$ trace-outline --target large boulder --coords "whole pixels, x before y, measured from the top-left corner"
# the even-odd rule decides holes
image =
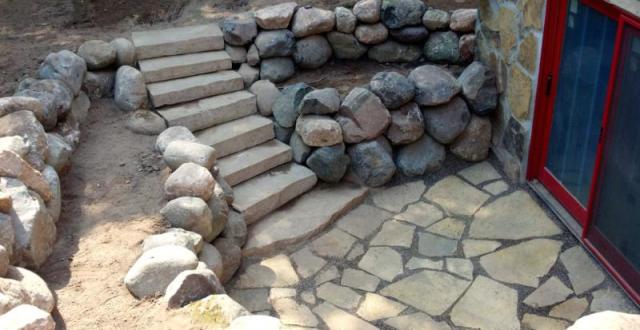
[[[227,52],[231,58],[232,64],[238,64],[245,63],[247,60],[247,49],[244,48],[246,47],[240,46],[232,46],[226,43],[225,48],[225,52]]]
[[[260,79],[269,80],[275,83],[282,82],[292,77],[295,73],[295,67],[294,63],[292,59],[288,57],[276,57],[262,60],[260,68]]]
[[[396,164],[400,172],[406,176],[412,177],[415,176],[421,176],[428,172],[435,172],[441,168],[446,156],[446,151],[444,147],[428,135],[423,135],[420,139],[413,143],[405,146],[400,149],[396,158]]]
[[[273,113],[272,107],[276,100],[281,94],[280,90],[279,90],[275,84],[268,80],[259,80],[252,84],[249,90],[252,93],[256,95],[256,99],[258,110],[262,116],[271,116]]]
[[[293,18],[291,29],[296,37],[301,38],[312,35],[325,33],[332,31],[335,25],[335,15],[333,11],[310,7],[303,7],[298,8]]]
[[[81,57],[70,51],[66,50],[62,50],[55,53],[49,53],[41,65],[38,72],[38,77],[42,79],[57,79],[63,81],[71,90],[75,95],[79,92],[82,85],[87,68],[85,61]]]
[[[129,270],[124,278],[124,282],[128,290],[136,297],[140,299],[162,295],[170,283],[174,280],[177,275],[186,270],[194,270],[197,266],[198,260],[195,254],[191,251],[183,247],[167,245],[169,246],[161,246],[147,251],[143,253]]]
[[[416,86],[416,91],[415,100],[419,105],[426,106],[433,106],[447,103],[460,92],[461,88],[454,76],[446,70],[434,65],[424,65],[413,70],[408,77]]]
[[[286,29],[289,25],[297,6],[296,2],[287,2],[280,4],[271,6],[260,9],[255,12],[255,18],[256,22],[261,28],[266,30],[281,29]]]
[[[261,60],[258,48],[255,44],[252,44],[247,52],[246,57],[247,64],[254,66],[257,66],[260,62]]]
[[[480,89],[484,84],[487,78],[487,68],[480,62],[476,61],[467,66],[457,79],[461,87],[462,95],[466,98],[472,99],[476,98],[478,93]]]
[[[226,238],[218,238],[214,243],[215,248],[219,251],[222,258],[223,269],[221,278],[219,277],[220,281],[224,284],[231,280],[233,276],[236,272],[240,266],[242,262],[242,250],[239,246],[235,245],[232,241]]]
[[[380,20],[381,0],[360,0],[355,4],[353,8],[353,12],[359,21],[365,23],[371,24],[376,23]]]
[[[376,24],[360,25],[356,28],[355,33],[356,38],[362,43],[366,45],[374,45],[382,43],[387,39],[389,32],[387,28],[381,22]]]
[[[44,115],[41,122],[45,129],[50,130],[56,126],[58,118],[64,115],[70,110],[73,99],[73,93],[64,83],[59,80],[51,79],[40,80],[30,79],[25,79],[20,84],[16,96],[32,97],[38,99],[44,107]]]
[[[144,252],[160,246],[172,245],[179,246],[186,248],[197,254],[201,252],[204,242],[202,237],[200,234],[180,228],[169,228],[166,232],[149,236],[143,240],[142,251]]]
[[[379,97],[386,107],[390,109],[397,109],[409,102],[414,98],[415,92],[415,87],[412,81],[407,78],[403,75],[392,71],[386,71],[375,74],[369,84],[370,90]]]
[[[290,140],[292,135],[295,131],[295,127],[283,127],[279,125],[277,121],[274,121],[274,133],[275,137],[277,140],[282,142],[288,144]]]
[[[212,168],[216,161],[216,152],[214,148],[200,143],[188,141],[178,140],[170,143],[165,150],[163,154],[163,158],[166,164],[173,170],[174,170],[186,163],[193,163],[208,169]]]
[[[295,46],[295,38],[293,33],[288,30],[284,29],[280,30],[263,31],[259,33],[255,41],[255,44],[259,52],[261,60],[262,59],[277,57],[289,56],[293,53]]]
[[[0,278],[0,292],[4,293],[14,298],[21,303],[33,305],[47,312],[52,312],[56,304],[55,297],[43,279],[35,273],[24,268],[9,266],[4,278]],[[0,314],[7,311],[0,310]]]
[[[306,165],[317,175],[320,180],[331,183],[337,183],[343,178],[348,168],[351,159],[345,153],[345,145],[341,143],[333,146],[319,148],[313,151],[306,161]]]
[[[16,135],[17,136],[12,136],[0,137],[0,151],[9,151],[13,152],[19,156],[24,159],[27,155],[29,151],[29,148],[25,140],[21,137]]]
[[[179,197],[187,196],[200,198],[207,202],[212,195],[215,184],[215,181],[212,175],[208,169],[199,165],[192,163],[185,163],[178,167],[167,179],[164,186],[165,196],[170,200]]]
[[[5,314],[0,316],[0,329],[25,330],[55,330],[56,324],[51,315],[45,311],[34,306],[26,304],[18,305]]]
[[[126,65],[131,66],[135,65],[136,57],[135,48],[132,42],[125,38],[116,38],[110,42],[111,46],[115,49],[116,53],[116,58],[115,63],[118,67]]]
[[[579,318],[568,330],[589,330],[612,329],[628,330],[640,328],[640,315],[623,313],[612,311],[605,311],[603,312],[596,313]]]
[[[296,132],[302,139],[305,144],[312,147],[322,147],[335,145],[343,142],[341,126],[335,120],[328,116],[310,115],[298,117],[296,124]]]
[[[376,187],[383,185],[391,180],[396,171],[396,167],[391,154],[385,145],[379,140],[374,140],[354,145],[348,148],[348,154],[351,160],[350,167],[353,173],[365,184],[369,186]]]
[[[419,44],[423,44],[427,40],[429,35],[429,31],[423,26],[410,26],[402,28],[390,30],[391,37],[398,41],[402,43]]]
[[[300,105],[305,96],[313,90],[310,86],[304,83],[297,83],[299,84],[290,85],[282,90],[282,94],[278,97],[273,105],[273,113],[276,121],[281,127],[288,128],[293,128],[300,113]]]
[[[240,76],[242,77],[244,84],[245,88],[248,88],[255,82],[260,79],[260,70],[249,65],[245,63],[242,63],[240,67],[237,71]]]
[[[310,114],[322,115],[331,114],[338,112],[340,105],[340,96],[338,92],[335,88],[325,88],[312,91],[305,95],[300,104],[300,108],[299,112],[301,115]]]
[[[426,59],[433,62],[456,63],[460,60],[460,53],[459,46],[460,42],[457,33],[450,31],[445,32],[435,32],[431,33],[424,47],[424,52]]]
[[[381,20],[386,26],[392,29],[401,28],[407,26],[420,24],[427,7],[423,0],[383,0],[381,8]]]
[[[57,172],[62,173],[66,171],[70,165],[70,158],[73,151],[72,146],[67,143],[61,136],[55,133],[47,133],[48,151],[46,159],[46,163],[54,168]]]
[[[223,274],[224,267],[223,263],[222,256],[215,246],[207,242],[206,241],[203,245],[201,253],[199,254],[199,258],[200,262],[204,263],[205,269],[211,270],[219,279],[222,278]]]
[[[12,96],[10,97],[4,97],[0,98],[0,117],[16,112],[25,110],[33,112],[33,114],[37,119],[39,121],[45,121],[45,109],[42,103],[37,99],[33,97]]]
[[[421,49],[417,45],[403,44],[390,40],[381,44],[371,47],[368,52],[368,57],[371,59],[380,63],[407,63],[417,61],[422,55]]]
[[[155,150],[161,153],[163,153],[170,143],[176,141],[180,141],[197,142],[196,137],[192,134],[190,130],[185,127],[181,126],[174,126],[166,129],[161,133],[160,133],[156,139],[155,146]]]
[[[459,45],[460,57],[460,63],[467,63],[471,62],[474,58],[476,53],[476,39],[477,39],[475,34],[465,34],[460,37]]]
[[[48,211],[54,223],[57,223],[60,217],[62,204],[62,200],[61,183],[58,174],[54,168],[50,166],[46,166],[42,172],[43,176],[49,185],[52,195],[51,199],[45,203]]]
[[[235,15],[237,16],[228,17],[222,22],[221,27],[225,42],[234,46],[243,46],[249,44],[257,36],[257,27],[255,19],[249,15]]]
[[[491,122],[488,118],[472,115],[469,123],[466,128],[462,133],[450,146],[450,151],[459,158],[466,161],[475,162],[481,161],[487,159],[489,155],[489,150],[491,146],[492,126]]]
[[[84,59],[89,70],[97,70],[105,68],[113,64],[116,60],[117,53],[113,45],[101,40],[89,40],[80,45],[78,49],[78,55]]]
[[[212,215],[212,238],[206,241],[211,241],[220,235],[223,231],[226,226],[230,212],[230,208],[223,195],[218,194],[214,194],[207,203]]]
[[[167,308],[180,308],[192,302],[205,298],[210,295],[215,294],[225,294],[224,288],[217,277],[211,270],[205,269],[195,270],[187,270],[180,273],[167,287],[165,291],[164,300],[167,304]]]
[[[311,153],[311,147],[305,144],[300,135],[294,132],[291,137],[289,142],[290,148],[291,146],[293,160],[297,163],[304,164]]]
[[[213,219],[211,211],[206,203],[202,199],[194,197],[181,197],[170,201],[167,205],[160,210],[160,213],[167,222],[174,228],[179,228],[199,234],[207,242],[213,239]]]
[[[0,278],[5,277],[6,274],[8,270],[8,268],[10,264],[10,255],[6,248],[2,245],[0,245]]]
[[[478,9],[459,9],[452,12],[450,19],[450,29],[457,32],[465,33],[474,32],[478,15]]]
[[[46,158],[48,151],[47,137],[43,127],[32,112],[24,110],[11,113],[7,115],[0,117],[0,137],[9,136],[19,136],[24,139],[29,149],[25,160],[36,169],[40,170],[44,168]]]
[[[147,92],[144,78],[141,72],[130,66],[121,66],[116,73],[114,88],[114,99],[119,108],[124,111],[133,111],[145,107],[148,102]]]
[[[450,103],[443,105],[423,108],[423,115],[425,123],[425,128],[426,132],[439,142],[446,145],[454,141],[465,129],[471,118],[470,113],[466,104],[460,97],[455,97]]]
[[[390,113],[379,98],[373,93],[367,89],[358,87],[352,90],[344,100],[341,106],[338,117],[336,119],[341,126],[343,131],[344,141],[348,143],[358,143],[364,140],[371,140],[383,134],[390,122]]]
[[[227,223],[220,237],[226,238],[239,247],[243,247],[246,241],[247,237],[247,226],[243,216],[236,212],[230,212]]]
[[[397,110],[391,112],[391,123],[385,135],[393,145],[402,145],[414,142],[423,136],[425,128],[424,127],[424,120],[419,106],[415,103],[411,102]]]
[[[15,231],[12,220],[12,217],[10,216],[3,211],[4,212],[0,212],[0,244],[6,251],[13,264],[19,256],[16,256],[14,252],[15,238]],[[2,191],[1,194],[5,194],[3,199],[10,207],[12,204],[12,198],[10,193]]]
[[[422,19],[423,23],[430,31],[448,29],[450,22],[450,14],[446,11],[438,9],[432,8],[426,11]]]
[[[52,192],[48,183],[40,171],[35,169],[25,161],[17,154],[11,151],[5,150],[0,152],[0,176],[5,177],[16,178],[23,182],[29,189],[33,190],[41,196],[45,201],[49,201],[52,197]]]
[[[474,113],[481,116],[485,116],[491,113],[496,109],[498,101],[498,94],[495,77],[484,65],[479,62],[473,62],[463,71],[458,80],[462,88],[462,94],[465,99]]]
[[[141,109],[133,112],[129,115],[126,124],[126,128],[137,134],[148,135],[157,135],[162,133],[166,128],[167,130],[167,125],[163,117],[160,116],[154,112],[145,109]]]
[[[297,41],[293,55],[294,60],[299,67],[307,69],[315,69],[320,67],[326,63],[332,56],[332,50],[331,46],[325,37],[320,35],[315,35],[313,36],[306,37]]]
[[[327,38],[332,47],[333,51],[335,57],[339,59],[348,59],[353,60],[358,59],[364,55],[368,51],[368,47],[359,42],[357,38],[352,34],[348,34],[334,31],[327,34]]]
[[[355,31],[357,23],[357,18],[350,9],[343,7],[335,7],[336,25],[336,31],[344,33],[352,33]]]
[[[115,79],[115,72],[109,71],[91,71],[86,73],[82,88],[87,94],[91,100],[95,100],[103,98],[108,98],[113,97],[113,90]]]

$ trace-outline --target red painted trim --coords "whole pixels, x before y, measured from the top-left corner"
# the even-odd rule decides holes
[[[547,168],[543,168],[538,178],[540,182],[544,184],[547,189],[580,224],[582,227],[587,223],[587,209],[575,198]]]
[[[592,8],[597,10],[603,14],[604,14],[612,19],[617,21],[619,18],[621,13],[619,8],[609,3],[605,2],[601,0],[580,0],[583,4],[587,5]]]

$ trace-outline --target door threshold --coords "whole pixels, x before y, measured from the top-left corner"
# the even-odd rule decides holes
[[[583,230],[574,217],[569,214],[568,212],[553,196],[539,181],[536,180],[528,182],[528,184],[536,194],[551,210],[569,230],[580,242],[582,239],[582,232]]]

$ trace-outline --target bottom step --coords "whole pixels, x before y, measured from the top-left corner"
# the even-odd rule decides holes
[[[336,185],[321,185],[298,199],[264,218],[250,229],[243,253],[246,256],[262,256],[272,254],[277,250],[302,241],[320,232],[334,221],[348,212],[364,201],[368,192],[367,188],[351,184],[344,183]]]

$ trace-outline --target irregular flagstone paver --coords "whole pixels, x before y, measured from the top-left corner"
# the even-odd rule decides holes
[[[470,260],[459,258],[446,258],[446,268],[449,272],[460,276],[467,279],[472,280],[473,278],[473,271],[474,269],[473,264]]]
[[[574,292],[565,286],[557,277],[553,276],[544,283],[528,296],[524,299],[524,303],[535,308],[550,306],[564,300]]]
[[[407,205],[418,201],[425,190],[425,184],[421,181],[414,181],[381,190],[373,194],[372,199],[376,206],[394,212],[399,212]]]
[[[458,241],[456,240],[446,238],[428,233],[419,233],[418,235],[419,239],[418,244],[418,252],[424,256],[433,257],[438,257],[449,256],[454,255],[456,251],[458,246]]]
[[[487,200],[490,196],[455,176],[448,176],[435,184],[425,193],[425,198],[442,206],[448,213],[457,215],[470,216],[474,214]]]
[[[287,287],[295,285],[300,281],[288,257],[284,255],[278,255],[271,258],[263,260],[258,263],[250,265],[244,272],[239,275],[238,280],[235,284],[236,288],[249,288],[272,287]]]
[[[269,298],[270,290],[267,288],[262,288],[258,289],[249,289],[237,290],[235,289],[229,292],[229,296],[245,308],[251,312],[256,312],[263,311],[271,309],[271,305],[269,302]]]
[[[415,228],[414,226],[405,224],[395,221],[388,221],[383,224],[381,231],[370,241],[370,246],[395,246],[409,248],[412,244]]]
[[[317,314],[323,320],[330,330],[376,330],[377,328],[369,323],[362,320],[330,304],[325,302],[313,309],[313,312]]]
[[[296,267],[297,272],[303,278],[307,278],[317,273],[321,269],[322,269],[327,262],[323,259],[314,255],[307,246],[294,253],[291,257]]]
[[[403,273],[403,264],[401,255],[393,249],[386,247],[371,247],[362,258],[358,265],[358,267],[384,280],[391,282],[399,275]]]
[[[581,246],[575,246],[565,251],[559,256],[562,263],[567,270],[568,276],[574,291],[579,295],[588,291],[604,281],[605,277],[603,272],[600,269],[587,254]]]
[[[451,321],[457,326],[488,330],[494,329],[498,330],[515,329],[520,329],[520,323],[517,316],[518,302],[518,295],[517,291],[495,281],[483,276],[478,276],[473,282],[471,286],[453,308],[450,314]]]
[[[635,313],[637,312],[631,304],[623,294],[617,290],[609,288],[601,289],[593,292],[593,298],[591,302],[590,309],[591,312],[596,312],[607,311],[607,310],[625,313]]]
[[[317,286],[326,282],[331,281],[339,277],[340,277],[339,270],[333,265],[326,269],[326,270],[322,271],[316,275],[315,280],[316,287]]]
[[[483,190],[484,190],[495,196],[501,194],[505,192],[509,189],[509,185],[505,182],[502,180],[491,183],[487,184],[488,185],[483,186]]]
[[[380,291],[380,294],[394,298],[419,310],[423,311],[432,316],[438,316],[444,313],[464,292],[471,282],[457,278],[449,274],[442,272],[425,270],[391,284]],[[514,307],[518,302],[513,302]]]
[[[345,269],[342,274],[341,285],[363,290],[365,291],[374,292],[377,288],[380,282],[380,279],[372,275],[366,273],[362,271],[354,269]]]
[[[468,167],[458,172],[458,174],[468,181],[475,185],[481,184],[485,182],[502,178],[501,176],[491,164],[485,161]]]
[[[297,292],[296,289],[288,288],[273,288],[270,290],[269,297],[269,301],[272,302],[278,299],[295,297]]]
[[[313,241],[310,246],[313,251],[319,255],[325,257],[331,257],[342,258],[348,253],[352,246],[356,241],[356,239],[348,234],[338,229],[333,229]]]
[[[466,225],[464,221],[452,218],[447,218],[427,228],[426,230],[433,233],[453,239],[460,239],[464,232]]]
[[[427,227],[440,220],[443,219],[444,215],[442,211],[436,207],[430,204],[423,202],[419,202],[409,206],[406,211],[393,217],[396,219],[412,223],[418,226]]]
[[[343,308],[348,310],[353,309],[357,307],[360,301],[361,297],[358,293],[351,289],[331,283],[332,282],[328,282],[317,288],[317,297],[321,299],[325,300],[335,305]]]
[[[310,327],[314,327],[318,325],[318,321],[315,315],[306,306],[299,304],[294,300],[289,298],[274,300],[273,307],[283,324]]]
[[[425,269],[442,270],[445,261],[439,260],[434,260],[423,258],[412,257],[407,263],[405,267],[410,270],[421,269]]]
[[[364,254],[364,248],[362,244],[358,243],[355,243],[352,249],[347,256],[347,260],[353,261],[354,260],[360,256]]]
[[[422,329],[431,330],[449,330],[452,328],[445,322],[436,322],[430,317],[423,313],[418,312],[413,314],[399,316],[385,320],[384,323],[396,329],[405,330],[418,330]]]
[[[580,298],[574,297],[562,303],[557,305],[552,308],[549,314],[552,317],[565,319],[571,321],[575,321],[579,319],[585,312],[589,306],[589,303],[586,298]]]
[[[366,204],[362,204],[337,221],[337,227],[352,235],[360,239],[364,239],[378,229],[384,220],[390,218],[393,214],[386,211]]]
[[[407,307],[377,294],[367,293],[364,300],[360,305],[357,311],[357,315],[368,321],[374,321],[396,316],[406,309]]]
[[[555,319],[527,313],[524,316],[522,320],[522,325],[525,329],[538,330],[565,330],[569,325],[569,323],[565,321]]]
[[[315,305],[317,299],[312,289],[301,293],[300,296],[303,301],[311,305]]]
[[[462,245],[464,254],[466,258],[471,258],[489,253],[494,251],[499,248],[502,244],[496,241],[482,240],[467,239],[462,241]]]
[[[534,237],[552,236],[561,234],[562,230],[550,219],[544,211],[532,198],[527,192],[519,190],[500,198],[479,210],[471,224],[469,234],[470,238],[502,239],[515,240]]]
[[[491,254],[486,255],[480,258],[480,263],[485,270],[493,279],[508,283],[518,284],[533,287],[539,286],[539,279],[547,274],[556,261],[563,242],[547,239],[534,239],[509,247],[500,250]]]

